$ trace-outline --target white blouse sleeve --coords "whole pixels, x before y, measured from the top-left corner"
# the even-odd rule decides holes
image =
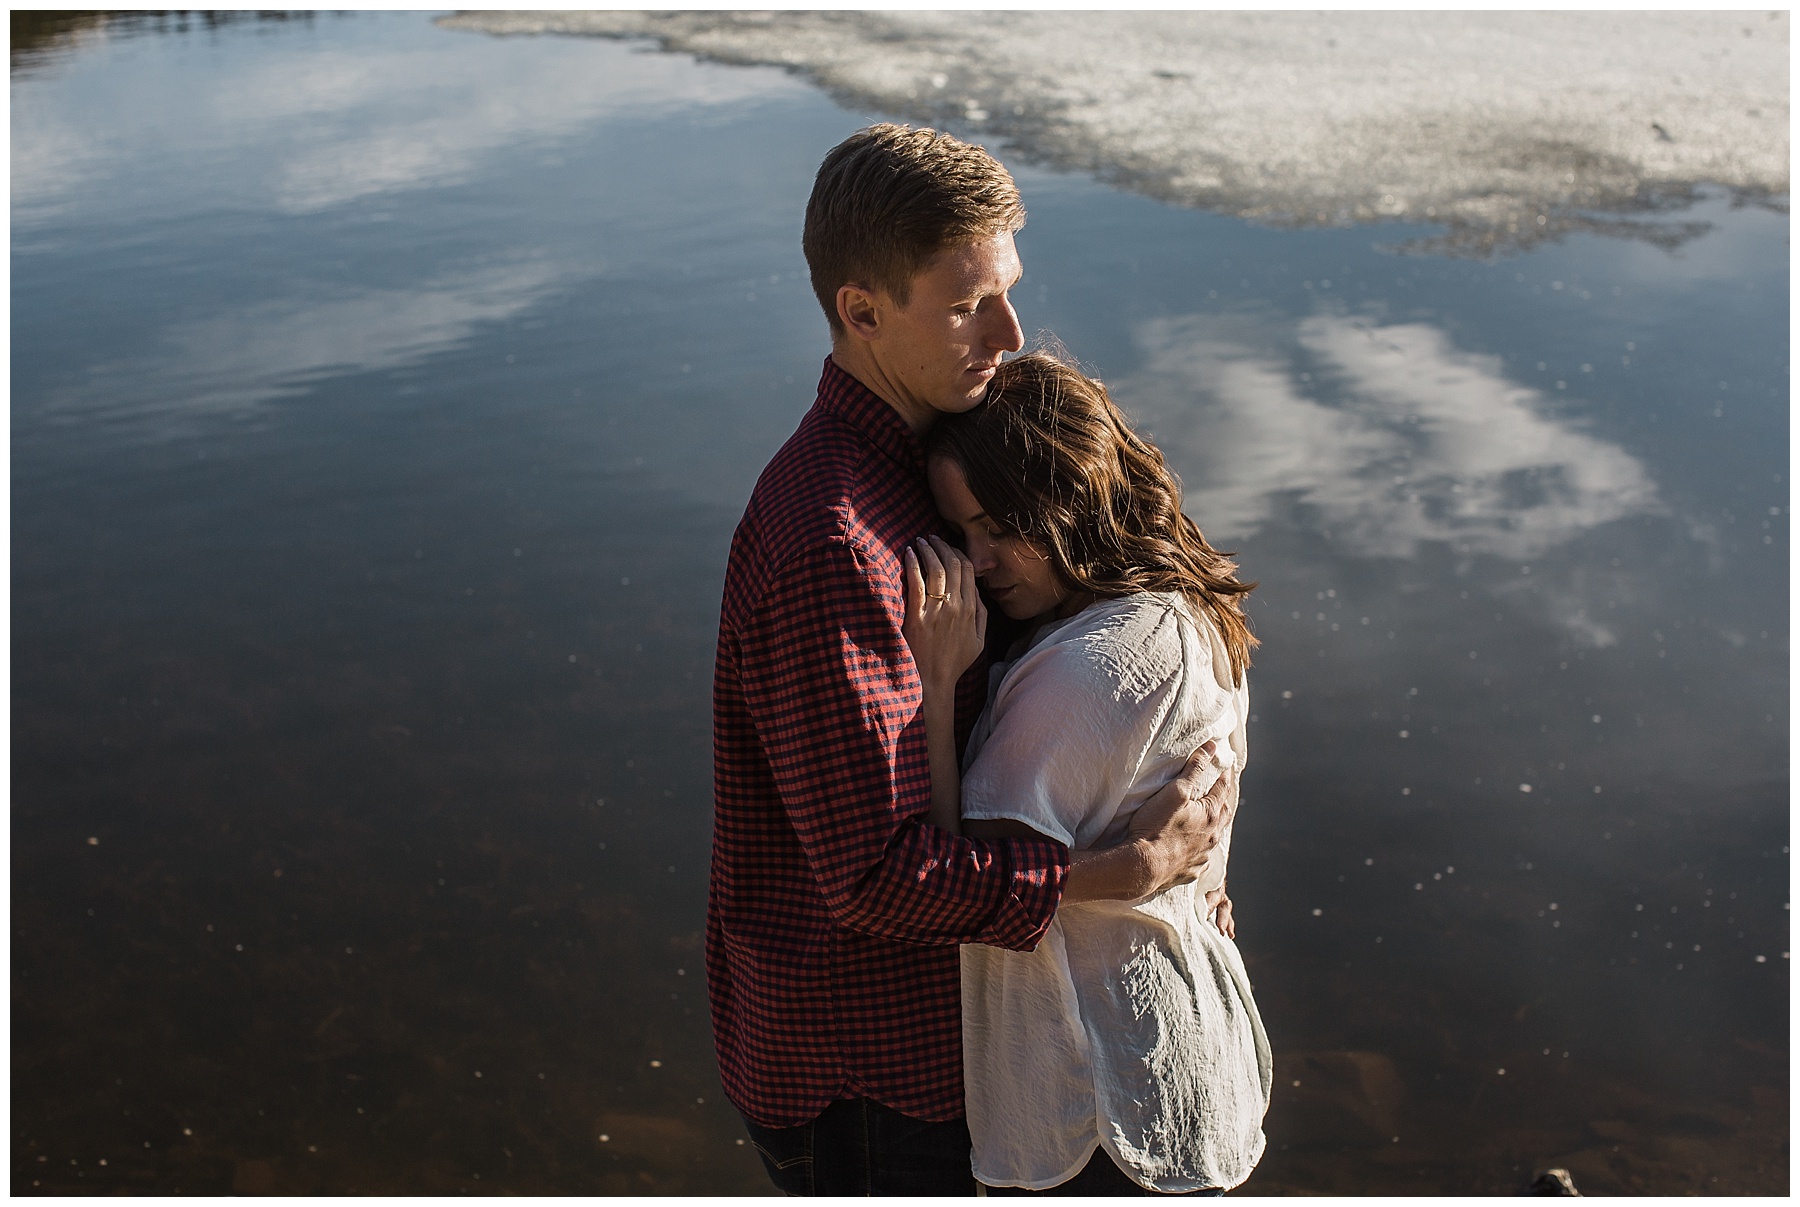
[[[1122,659],[1086,634],[1027,653],[1006,675],[994,700],[993,729],[963,776],[962,798],[964,819],[1013,819],[1073,848],[1093,839],[1110,822],[1139,773],[1149,749],[1180,692],[1182,676],[1181,642],[1170,613],[1152,636]]]

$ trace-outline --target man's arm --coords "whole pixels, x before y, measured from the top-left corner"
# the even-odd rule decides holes
[[[1180,773],[1156,793],[1129,819],[1127,840],[1110,848],[1070,851],[1068,880],[1062,896],[1065,902],[1141,899],[1176,884],[1196,880],[1236,809],[1237,781],[1235,771],[1220,775],[1212,765],[1210,743],[1195,751]],[[972,836],[984,838],[1045,838],[1023,822],[1009,820],[967,820],[963,828]]]
[[[833,545],[814,551],[783,570],[738,632],[740,685],[783,805],[826,904],[839,924],[894,940],[930,944],[977,942],[1024,950],[1034,946],[1054,915],[1068,871],[1067,850],[1046,840],[975,842],[925,823],[931,787],[922,728],[917,719],[920,685],[897,622],[902,614],[898,577],[883,573],[849,546]]]

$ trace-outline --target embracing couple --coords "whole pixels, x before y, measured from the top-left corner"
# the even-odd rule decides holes
[[[1250,636],[1233,567],[1182,514],[1176,479],[1097,383],[1057,354],[1027,353],[1008,295],[1022,273],[1013,238],[1026,217],[1013,179],[986,151],[935,131],[883,124],[860,131],[826,155],[806,211],[803,251],[833,336],[815,404],[760,478],[730,547],[714,688],[715,815],[706,953],[712,1018],[723,1084],[778,1189],[797,1194],[1052,1193],[1075,1194],[1221,1193],[1245,1180],[1261,1154],[1272,1061],[1232,932],[1223,878],[1245,740]]]

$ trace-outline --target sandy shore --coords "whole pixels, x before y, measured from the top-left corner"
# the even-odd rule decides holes
[[[1085,171],[1156,198],[1271,222],[1343,225],[1392,219],[1446,223],[1439,247],[1479,254],[1532,243],[1571,229],[1610,229],[1672,243],[1691,233],[1679,222],[1641,221],[1642,214],[1678,205],[1707,183],[1784,206],[1788,184],[1788,15],[1784,12],[1247,13],[1243,12],[515,12],[459,14],[444,26],[496,34],[565,34],[657,38],[662,48],[731,63],[780,65],[805,75],[847,105],[947,127],[1033,162]]]

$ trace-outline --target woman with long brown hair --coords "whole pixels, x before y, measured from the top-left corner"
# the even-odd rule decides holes
[[[1251,637],[1241,605],[1251,588],[1181,511],[1179,486],[1155,446],[1137,434],[1102,386],[1053,353],[1029,353],[1001,365],[980,407],[938,419],[927,444],[929,478],[941,514],[962,534],[962,552],[934,539],[908,555],[906,636],[919,667],[933,783],[932,821],[975,838],[1041,837],[1079,849],[1118,843],[1134,810],[1179,770],[1196,746],[1209,749],[1221,774],[1236,774],[1244,763]],[[965,945],[962,964],[967,1105],[976,1177],[995,1191],[1106,1194],[1220,1192],[1244,1181],[1260,1156],[1273,1062],[1228,921],[1209,914],[1207,892],[1223,887],[1229,830],[1200,880],[1142,900],[1066,903],[1034,952]],[[990,672],[990,696],[959,768],[954,747],[953,686],[984,647],[987,614],[976,579],[991,603],[1025,629]]]

